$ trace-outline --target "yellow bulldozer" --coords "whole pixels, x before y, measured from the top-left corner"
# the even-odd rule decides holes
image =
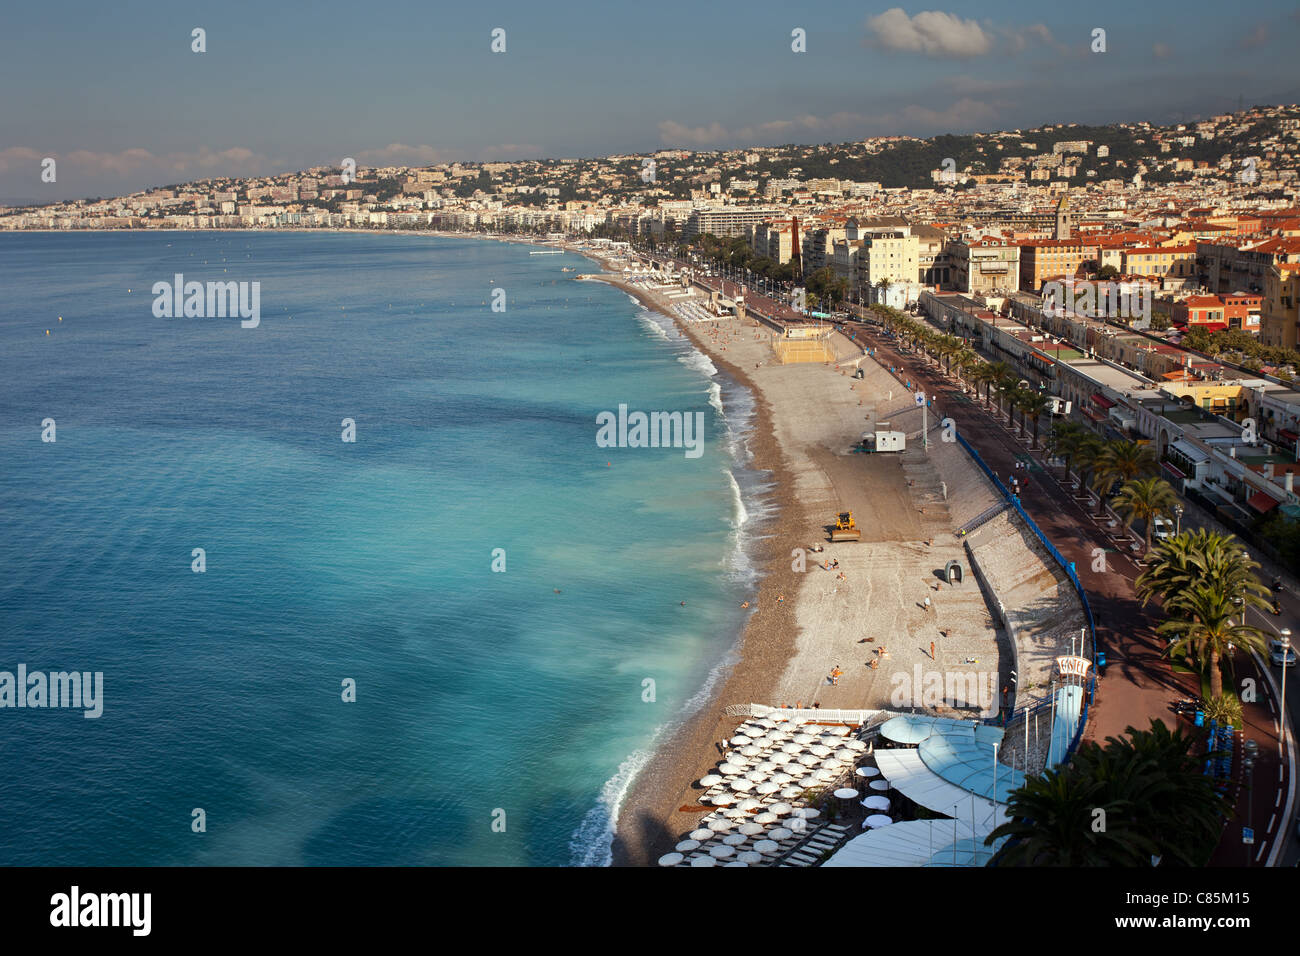
[[[852,512],[846,511],[838,514],[835,525],[831,531],[831,541],[856,541],[861,539],[861,532],[853,518]]]

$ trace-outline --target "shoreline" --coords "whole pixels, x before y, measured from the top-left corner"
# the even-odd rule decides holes
[[[721,356],[665,303],[616,274],[591,275],[586,281],[601,281],[624,292],[649,309],[671,320],[697,351],[749,392],[754,402],[754,417],[747,441],[753,469],[770,475],[772,513],[754,551],[758,578],[755,601],[759,611],[751,613],[732,652],[736,658],[707,701],[665,737],[630,783],[615,824],[612,858],[613,866],[650,866],[679,839],[677,834],[690,825],[690,815],[680,813],[677,804],[682,794],[717,762],[716,743],[738,720],[726,714],[727,702],[761,702],[772,697],[783,672],[796,651],[797,624],[793,602],[777,603],[774,595],[797,592],[799,581],[786,556],[806,536],[807,518],[795,495],[793,476],[784,452],[775,436],[771,406],[765,393],[739,365]],[[590,251],[578,253],[593,259]]]

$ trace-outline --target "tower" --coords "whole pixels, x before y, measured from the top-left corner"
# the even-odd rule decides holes
[[[796,282],[800,281],[803,274],[801,256],[801,244],[798,220],[797,216],[792,217],[791,235],[792,247],[792,256],[791,261],[794,271],[794,278]]]

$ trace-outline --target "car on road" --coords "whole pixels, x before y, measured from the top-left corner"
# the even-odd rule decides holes
[[[1269,642],[1270,661],[1274,666],[1295,666],[1297,659],[1295,647],[1284,647],[1282,641],[1274,639]],[[1285,665],[1283,659],[1285,653]]]
[[[1153,520],[1153,536],[1156,540],[1163,541],[1171,539],[1174,535],[1174,524],[1167,518],[1160,516],[1156,516]]]

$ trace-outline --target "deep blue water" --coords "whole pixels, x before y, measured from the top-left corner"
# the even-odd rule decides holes
[[[103,671],[103,716],[86,720],[78,710],[0,708],[0,864],[565,864],[606,859],[610,810],[656,733],[679,717],[732,647],[750,574],[744,551],[760,477],[742,467],[749,396],[723,379],[667,324],[606,285],[573,282],[560,266],[591,268],[577,255],[529,256],[526,246],[422,236],[238,233],[0,234],[0,671]],[[151,286],[180,272],[188,280],[261,282],[261,326],[244,330],[236,318],[154,318]],[[705,413],[706,451],[597,447],[595,415],[619,407]],[[490,311],[492,288],[506,290],[506,312]],[[191,571],[192,549],[206,549],[206,572]],[[342,419],[356,420],[356,442],[341,441]],[[193,809],[206,811],[206,833],[191,832]],[[346,678],[357,682],[357,702],[340,699]],[[41,441],[43,420],[55,420],[56,442]],[[496,548],[505,549],[505,573],[491,570]],[[655,702],[643,702],[644,679],[655,680]]]

